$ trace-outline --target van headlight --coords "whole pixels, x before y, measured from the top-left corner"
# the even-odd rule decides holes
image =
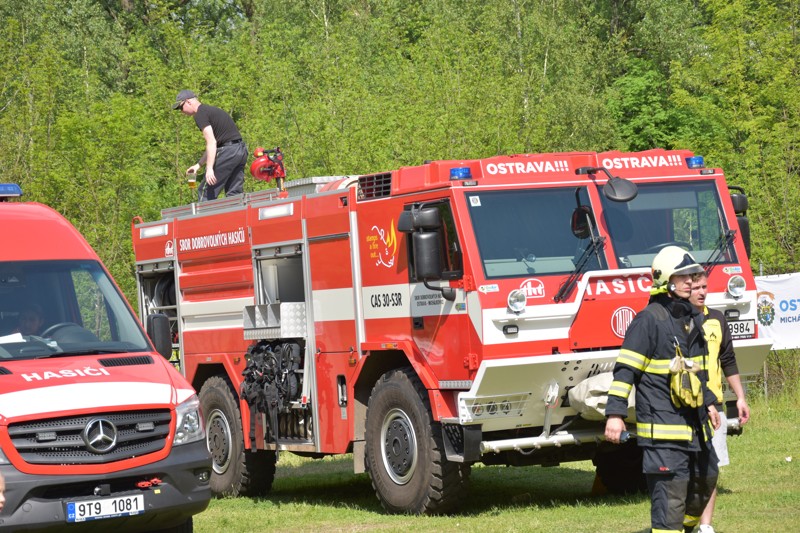
[[[744,296],[746,285],[745,279],[739,275],[735,275],[730,277],[727,284],[727,291],[733,298],[738,300]]]
[[[200,402],[196,394],[177,406],[176,411],[177,422],[173,445],[178,446],[205,439],[204,423],[200,408]]]

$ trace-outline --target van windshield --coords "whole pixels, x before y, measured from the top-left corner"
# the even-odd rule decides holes
[[[690,251],[695,259],[701,263],[708,262],[728,229],[717,191],[713,181],[700,182],[680,182],[653,184],[638,184],[639,193],[634,200],[624,203],[614,202],[602,197],[605,223],[611,238],[611,243],[621,268],[649,267],[657,253],[666,246],[675,245]],[[733,247],[726,248],[720,260],[724,263],[734,263],[736,259]]]
[[[140,326],[114,284],[97,261],[40,261],[0,263],[0,360],[89,353],[112,353],[150,351],[150,345]]]

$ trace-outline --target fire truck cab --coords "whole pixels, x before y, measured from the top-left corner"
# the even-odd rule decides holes
[[[132,226],[141,315],[168,314],[173,327],[173,346],[183,373],[200,392],[213,460],[212,490],[223,494],[262,494],[271,488],[278,451],[314,457],[352,452],[355,472],[368,471],[380,502],[390,512],[432,513],[450,510],[464,494],[472,464],[549,465],[592,458],[598,465],[621,462],[618,448],[603,441],[602,411],[596,417],[570,392],[611,371],[629,323],[649,300],[651,259],[665,246],[676,245],[689,250],[709,271],[708,306],[723,310],[730,323],[741,374],[757,374],[771,344],[756,337],[756,286],[748,263],[749,231],[745,191],[730,192],[721,169],[705,168],[702,158],[688,151],[653,150],[644,152],[522,154],[474,160],[437,161],[377,174],[289,180],[286,192],[271,190],[167,209],[158,221],[135,220]],[[617,479],[637,482],[636,464],[616,471]]]
[[[0,184],[0,472],[5,480],[5,504],[0,515],[0,530],[151,531],[192,531],[192,516],[204,510],[210,501],[210,462],[198,398],[189,383],[157,352],[100,259],[76,229],[62,216],[43,204],[6,200],[23,194],[16,184]],[[164,317],[150,317],[155,343],[171,351],[168,320]]]

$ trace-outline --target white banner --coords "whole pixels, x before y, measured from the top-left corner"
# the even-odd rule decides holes
[[[759,276],[755,278],[757,289],[757,314],[759,325],[759,337],[768,337],[775,340],[771,350],[800,349],[800,273],[792,273],[769,276]]]

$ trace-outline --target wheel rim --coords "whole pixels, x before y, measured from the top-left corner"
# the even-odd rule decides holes
[[[406,484],[414,474],[417,465],[418,451],[416,437],[411,420],[405,412],[399,409],[392,409],[385,417],[381,430],[381,454],[385,470],[395,483],[401,485]]]
[[[222,411],[215,409],[210,414],[207,421],[207,443],[208,449],[212,456],[212,466],[214,473],[219,474],[225,473],[231,461],[231,450],[232,436],[230,424]]]

